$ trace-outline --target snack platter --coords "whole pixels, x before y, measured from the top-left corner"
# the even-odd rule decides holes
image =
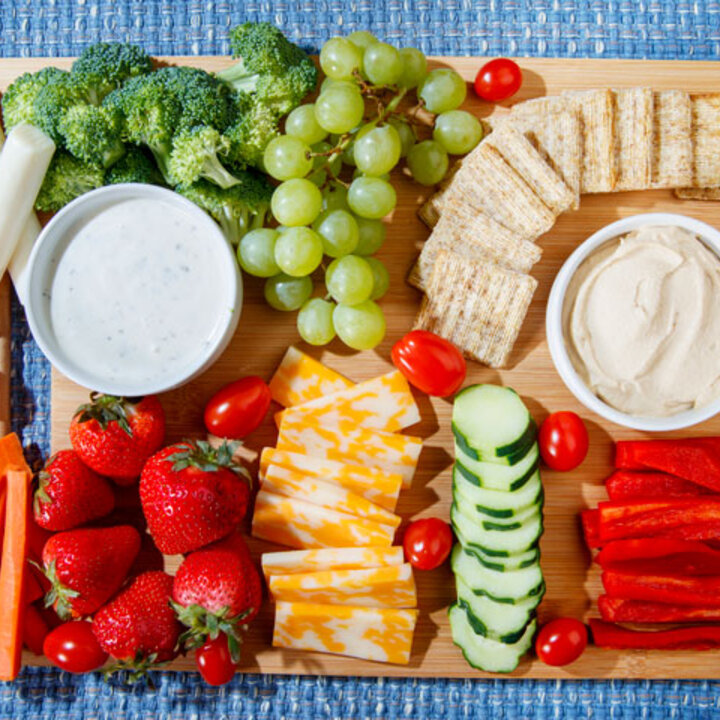
[[[605,498],[603,480],[611,471],[612,441],[646,436],[608,423],[581,406],[560,380],[549,354],[545,338],[545,309],[552,282],[563,262],[579,243],[599,228],[618,219],[642,212],[681,212],[716,226],[720,224],[720,207],[715,203],[676,199],[668,189],[582,196],[580,210],[566,212],[540,241],[543,257],[531,272],[539,284],[506,370],[495,370],[469,362],[467,383],[496,383],[515,388],[536,420],[560,408],[575,411],[585,420],[590,436],[590,451],[582,466],[566,474],[543,469],[545,532],[541,540],[542,568],[548,590],[538,612],[540,622],[556,616],[597,617],[596,601],[601,583],[581,536],[578,513]],[[328,655],[270,648],[273,615],[268,602],[245,638],[241,670],[248,672],[370,676],[492,677],[470,667],[451,639],[446,608],[455,600],[451,570],[446,566],[431,573],[417,572],[419,617],[409,666],[399,666]],[[294,318],[274,312],[263,303],[261,283],[246,276],[244,306],[238,330],[229,347],[211,369],[187,385],[163,395],[169,442],[203,435],[202,410],[205,400],[224,384],[247,374],[269,379],[289,344],[298,344]],[[356,382],[390,371],[390,347],[413,325],[421,294],[403,282],[430,230],[415,215],[427,192],[400,176],[395,181],[399,197],[386,242],[379,255],[390,271],[392,285],[382,304],[388,323],[386,339],[374,352],[352,353],[337,341],[323,349],[299,347]],[[564,91],[612,86],[616,88],[641,86],[697,92],[717,90],[717,67],[715,63],[520,59],[525,81],[519,94],[505,105]],[[590,646],[580,659],[567,668],[550,667],[529,655],[508,678],[720,678],[717,650],[708,654],[689,651],[613,651]],[[450,507],[453,440],[450,428],[451,402],[416,394],[422,421],[408,430],[426,441],[412,488],[401,493],[397,511],[405,520],[432,515],[447,519]],[[51,405],[53,450],[68,446],[67,419],[87,397],[87,391],[53,370]],[[266,423],[248,439],[244,452],[255,476],[259,451],[276,440],[273,426]],[[45,59],[19,59],[0,62],[0,88],[4,89],[20,72],[37,70],[47,64]],[[479,62],[473,58],[436,58],[434,64],[450,66],[471,82]],[[673,438],[720,433],[720,417],[673,434]],[[172,58],[173,62],[217,70],[232,62],[225,58]],[[507,111],[507,107],[486,104],[469,95],[464,107],[481,117]],[[281,548],[249,537],[254,555]],[[179,658],[168,669],[193,669],[191,658]],[[173,571],[180,558],[168,558],[168,568]],[[40,659],[27,653],[24,662],[39,663]],[[60,67],[70,66],[70,59],[55,62]]]

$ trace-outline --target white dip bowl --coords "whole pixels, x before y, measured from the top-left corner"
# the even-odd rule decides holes
[[[41,232],[28,261],[28,288],[25,309],[33,337],[53,365],[74,382],[102,393],[132,397],[161,392],[182,385],[208,368],[222,353],[235,332],[242,306],[242,283],[234,253],[217,224],[195,204],[168,189],[142,184],[123,184],[104,187],[81,196],[58,212]]]
[[[720,232],[709,225],[693,218],[671,213],[649,213],[628,217],[603,227],[576,248],[561,268],[553,283],[546,310],[546,330],[549,349],[555,366],[565,385],[584,406],[607,420],[622,426],[638,430],[656,432],[674,431],[703,422],[720,412],[720,397],[700,407],[663,417],[648,417],[631,415],[608,405],[591,390],[576,371],[569,356],[564,335],[563,314],[568,288],[573,277],[585,260],[603,245],[644,226],[676,226],[695,234],[707,247],[720,257]]]

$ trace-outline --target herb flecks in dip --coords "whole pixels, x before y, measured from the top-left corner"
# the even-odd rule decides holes
[[[569,285],[563,312],[564,336],[573,366],[587,386],[605,402],[623,412],[642,417],[664,417],[705,405],[720,395],[720,259],[692,233],[682,228],[646,226],[603,245],[581,265]]]

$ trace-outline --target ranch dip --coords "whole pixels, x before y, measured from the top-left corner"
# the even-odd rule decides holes
[[[59,249],[45,289],[52,329],[59,349],[71,363],[91,376],[101,379],[98,385],[118,384],[123,387],[153,387],[191,373],[227,325],[229,313],[233,312],[221,264],[227,262],[192,214],[176,204],[164,200],[136,198],[105,207],[79,225]]]
[[[568,288],[563,311],[564,336],[573,366],[587,386],[604,401],[620,411],[637,416],[664,417],[705,405],[720,395],[720,259],[691,232],[675,226],[663,227],[646,226],[603,245],[579,267]]]

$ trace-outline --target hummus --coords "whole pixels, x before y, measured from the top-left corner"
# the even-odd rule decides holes
[[[663,417],[705,405],[720,395],[720,259],[692,233],[682,228],[646,226],[603,245],[579,267],[568,288],[563,311],[564,336],[573,366],[587,386],[606,403],[623,412],[637,416]]]

